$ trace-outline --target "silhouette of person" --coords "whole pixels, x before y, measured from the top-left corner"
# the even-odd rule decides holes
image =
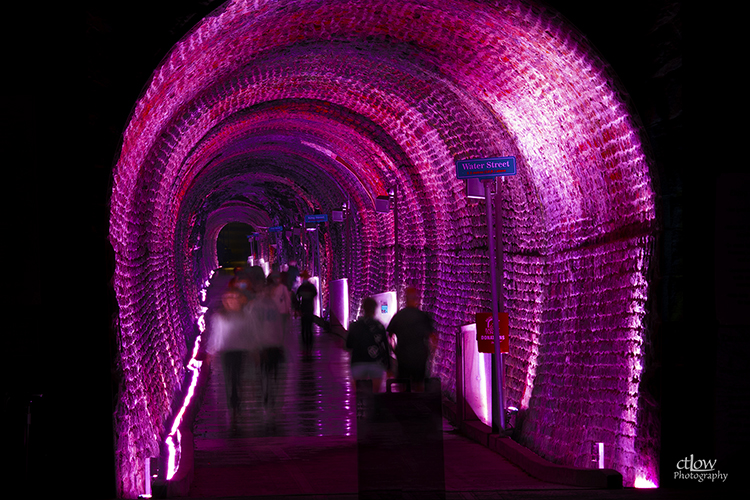
[[[314,306],[314,300],[318,293],[316,287],[309,281],[310,275],[305,269],[300,275],[304,282],[297,288],[296,294],[298,301],[301,317],[301,335],[303,346],[304,355],[311,355],[313,336]]]
[[[390,348],[385,328],[382,323],[375,318],[377,303],[375,299],[368,297],[363,300],[364,316],[350,325],[346,341],[346,348],[351,350],[351,372],[355,388],[357,380],[372,380],[373,386],[373,392],[380,392],[382,380],[390,362]]]
[[[413,384],[413,388],[418,391],[423,390],[429,356],[434,348],[436,337],[431,316],[427,313],[419,309],[420,303],[420,297],[416,288],[408,287],[405,292],[406,296],[406,307],[397,312],[391,320],[387,328],[389,335],[396,337],[396,345],[394,351],[396,355],[398,378],[410,379]]]
[[[286,283],[289,290],[293,292],[296,291],[296,286],[297,278],[301,275],[295,261],[290,261],[287,271],[287,278]]]

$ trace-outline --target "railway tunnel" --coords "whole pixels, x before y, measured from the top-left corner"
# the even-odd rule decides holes
[[[119,358],[124,373],[115,417],[118,494],[132,496],[140,492],[147,457],[158,456],[190,371],[191,350],[200,333],[201,289],[218,265],[216,242],[221,229],[234,222],[252,225],[274,249],[279,263],[291,258],[296,228],[309,246],[315,237],[320,249],[320,284],[325,308],[331,281],[347,278],[351,305],[369,295],[416,285],[422,293],[423,307],[434,316],[439,342],[432,374],[441,379],[446,399],[455,398],[455,332],[492,306],[484,201],[468,199],[466,183],[455,176],[456,160],[515,156],[518,174],[499,181],[493,199],[504,256],[502,301],[509,314],[511,349],[506,361],[507,401],[524,414],[520,443],[560,465],[585,466],[590,459],[583,443],[604,441],[612,451],[606,466],[619,471],[628,487],[640,480],[657,481],[659,453],[658,416],[641,376],[650,361],[653,260],[658,236],[657,178],[643,128],[617,76],[581,33],[553,10],[530,1],[473,1],[340,2],[292,1],[229,1],[203,19],[175,45],[154,73],[130,116],[114,175],[109,236],[116,255],[115,290],[119,307]],[[304,215],[345,211],[347,219],[305,232]],[[393,196],[395,209],[377,211],[376,200]],[[279,236],[266,234],[268,227],[284,227]]]

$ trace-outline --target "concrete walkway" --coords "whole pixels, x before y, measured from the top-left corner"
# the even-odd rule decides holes
[[[192,498],[212,499],[216,498],[375,499],[385,498],[506,499],[668,499],[705,498],[694,492],[680,491],[622,489],[616,490],[593,489],[546,482],[532,477],[516,465],[496,452],[462,435],[444,418],[438,421],[437,437],[442,441],[443,470],[435,473],[441,491],[426,491],[408,488],[408,475],[405,483],[384,475],[377,491],[361,492],[359,458],[363,448],[358,445],[357,401],[350,380],[348,355],[339,336],[316,330],[312,356],[302,356],[298,340],[299,324],[294,320],[286,341],[286,360],[279,376],[272,401],[264,405],[261,396],[260,374],[253,359],[247,360],[243,381],[241,413],[234,420],[228,412],[220,363],[214,362],[194,428],[194,473],[188,495]],[[215,294],[226,282],[226,275],[218,275],[212,288]]]

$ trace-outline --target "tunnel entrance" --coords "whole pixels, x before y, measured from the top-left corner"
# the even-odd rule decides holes
[[[248,239],[255,231],[253,227],[247,224],[238,222],[234,222],[226,225],[220,231],[216,241],[217,256],[218,262],[220,267],[242,267],[247,265],[247,258],[258,250],[253,248],[253,244]]]

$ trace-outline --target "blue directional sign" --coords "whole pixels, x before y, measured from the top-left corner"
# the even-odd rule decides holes
[[[310,215],[306,215],[305,218],[305,223],[313,223],[328,222],[328,214],[312,214]]]
[[[283,226],[275,226],[267,228],[269,233],[283,232],[284,229]]]
[[[515,156],[505,157],[477,159],[461,160],[456,161],[456,174],[458,179],[468,179],[472,178],[481,179],[487,179],[499,176],[507,176],[516,175],[516,160]]]

